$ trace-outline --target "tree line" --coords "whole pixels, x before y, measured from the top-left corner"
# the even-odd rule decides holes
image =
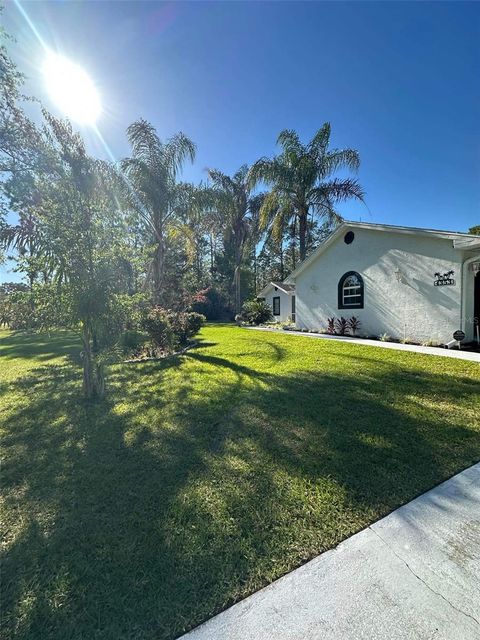
[[[196,144],[182,132],[162,141],[152,124],[140,118],[125,130],[131,153],[117,164],[90,156],[84,141],[69,121],[52,116],[36,99],[23,94],[24,77],[12,61],[4,34],[0,54],[0,251],[24,277],[23,284],[5,283],[0,288],[0,322],[15,328],[65,327],[77,330],[82,339],[85,375],[93,379],[102,357],[122,332],[133,327],[139,314],[152,307],[182,312],[190,308],[203,312],[211,319],[230,319],[240,312],[245,299],[252,298],[269,280],[282,280],[342,220],[337,206],[351,197],[363,202],[364,192],[355,178],[338,176],[339,172],[359,170],[360,159],[357,150],[330,148],[331,127],[325,122],[306,145],[292,129],[279,133],[277,155],[260,159],[251,166],[243,165],[232,176],[212,167],[201,184],[182,182],[182,168],[195,161]],[[26,114],[26,103],[37,105],[40,115],[35,122]],[[86,395],[95,395],[94,383]],[[14,213],[17,222],[7,222]]]

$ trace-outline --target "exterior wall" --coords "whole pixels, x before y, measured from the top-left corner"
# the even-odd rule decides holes
[[[285,322],[290,319],[291,313],[291,307],[292,303],[291,296],[278,289],[275,291],[272,285],[265,296],[265,300],[267,304],[271,307],[273,313],[273,297],[280,297],[280,316],[274,316],[274,320],[278,322]]]
[[[299,328],[326,329],[328,316],[358,317],[362,323],[358,335],[380,335],[385,333],[396,339],[408,338],[420,342],[431,340],[444,343],[452,339],[452,333],[463,326],[469,340],[473,337],[473,328],[466,326],[461,317],[462,263],[465,257],[462,252],[454,249],[452,240],[439,238],[351,227],[356,237],[351,244],[344,243],[344,233],[296,277],[296,323]],[[338,309],[338,282],[346,271],[356,271],[362,276],[364,283],[364,309]],[[455,286],[434,286],[434,276],[436,272],[443,273],[454,269]],[[397,269],[402,272],[402,281],[398,282],[396,274]]]

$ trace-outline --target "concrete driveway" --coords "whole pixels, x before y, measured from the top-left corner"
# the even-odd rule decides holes
[[[183,637],[187,640],[357,640],[363,638],[370,640],[480,640],[480,467],[479,463],[412,501],[366,529],[346,540],[336,548],[323,554],[212,619]]]

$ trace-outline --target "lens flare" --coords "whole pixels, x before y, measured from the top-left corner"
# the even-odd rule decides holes
[[[93,82],[84,69],[75,63],[62,56],[52,52],[48,52],[43,65],[42,71],[48,93],[53,103],[69,118],[80,124],[91,125],[95,124],[102,112],[100,97]]]

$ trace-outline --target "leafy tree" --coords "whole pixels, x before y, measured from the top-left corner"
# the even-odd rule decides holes
[[[222,221],[224,247],[225,257],[232,258],[233,266],[234,304],[236,313],[240,312],[242,303],[241,270],[249,247],[256,242],[260,207],[263,199],[262,194],[254,194],[248,179],[248,167],[244,165],[231,177],[214,168],[208,171],[212,184],[216,208]]]
[[[25,78],[10,57],[5,44],[9,38],[0,27],[0,173],[5,179],[14,174],[27,172],[37,166],[40,154],[43,149],[43,142],[42,137],[38,129],[24,111],[23,103],[31,100],[20,91]]]
[[[37,227],[32,205],[36,195],[32,181],[32,172],[39,169],[46,158],[45,142],[40,130],[25,113],[24,104],[33,100],[24,95],[21,90],[24,78],[8,54],[6,43],[9,38],[0,27],[0,249],[6,252],[12,250],[22,256],[23,268],[26,268],[31,288],[35,278],[37,269],[35,263],[37,255],[37,247],[40,240],[37,233]],[[18,224],[7,224],[5,220],[6,213],[17,210],[16,203],[30,201],[29,213],[21,212]]]
[[[475,225],[477,226],[474,226],[469,229],[469,233],[475,235],[480,235],[480,225]]]
[[[303,144],[295,130],[285,130],[280,133],[277,142],[281,148],[281,154],[272,158],[262,158],[253,165],[250,171],[249,179],[252,186],[262,182],[270,186],[271,190],[266,197],[260,210],[260,224],[263,229],[271,226],[278,237],[287,222],[298,224],[300,261],[306,258],[309,215],[322,217],[330,221],[339,221],[341,217],[336,208],[339,203],[351,198],[363,201],[364,193],[358,182],[350,178],[333,178],[333,174],[342,169],[358,170],[360,161],[358,152],[352,149],[329,149],[331,128],[329,123],[325,123],[307,144]]]
[[[119,263],[118,236],[123,232],[116,191],[116,179],[111,167],[106,163],[90,158],[86,153],[83,141],[67,121],[58,120],[44,111],[45,124],[42,130],[42,141],[48,152],[48,161],[30,171],[28,178],[32,190],[40,196],[35,201],[36,220],[42,240],[42,255],[52,273],[51,287],[37,298],[36,309],[40,306],[38,300],[45,304],[49,301],[58,310],[54,313],[42,313],[42,323],[54,326],[67,326],[78,331],[82,339],[83,375],[85,397],[102,396],[104,392],[103,349],[113,337],[107,326],[110,321],[114,294],[118,291],[122,278],[118,276],[123,264]],[[23,203],[18,202],[24,211],[29,211],[30,199],[27,194]],[[16,181],[21,184],[22,176],[17,176]]]
[[[144,120],[138,120],[130,125],[127,130],[127,136],[132,149],[132,156],[123,160],[121,165],[127,179],[126,197],[132,210],[136,212],[152,247],[147,277],[152,282],[154,303],[160,303],[164,294],[166,242],[169,227],[177,215],[184,194],[176,179],[186,160],[195,160],[195,144],[182,133],[178,133],[166,142],[161,141],[154,127]]]

